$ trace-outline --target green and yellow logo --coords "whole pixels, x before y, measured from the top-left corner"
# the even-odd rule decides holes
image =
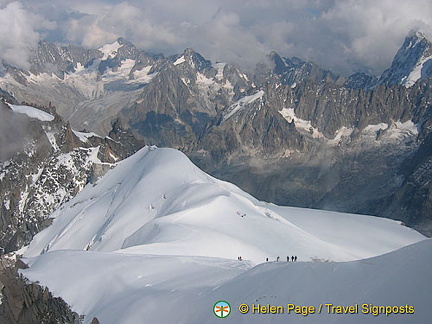
[[[231,308],[228,302],[224,301],[219,301],[215,303],[213,307],[213,311],[216,317],[223,318],[228,317],[231,311]]]

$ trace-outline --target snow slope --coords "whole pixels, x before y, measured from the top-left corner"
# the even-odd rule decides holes
[[[54,120],[54,116],[50,114],[36,108],[30,106],[22,105],[15,105],[9,104],[10,108],[15,112],[17,113],[26,114],[28,117],[37,119],[43,122],[47,121],[51,121]]]
[[[121,163],[94,186],[88,186],[74,199],[55,212],[53,225],[35,237],[27,252],[26,256],[37,256],[42,252],[64,249],[102,251],[120,251],[124,253],[144,254],[185,255],[230,258],[235,259],[240,255],[256,264],[267,258],[294,252],[302,261],[317,258],[339,261],[349,261],[382,254],[423,239],[422,235],[388,219],[326,212],[319,212],[319,215],[329,215],[330,219],[345,219],[350,221],[338,221],[338,227],[328,229],[323,221],[318,225],[310,222],[308,226],[296,225],[293,221],[299,214],[306,219],[315,216],[317,211],[294,208],[281,208],[258,201],[232,184],[220,181],[206,174],[193,165],[185,155],[173,149],[159,149],[146,147]],[[342,242],[338,237],[341,232],[346,233]],[[321,235],[324,228],[328,234]],[[316,226],[322,229],[316,232]]]
[[[213,290],[208,290],[194,305],[197,310],[211,308],[214,302],[222,299],[228,301],[233,309],[232,314],[223,321],[229,323],[342,323],[430,323],[430,307],[432,300],[432,283],[430,279],[432,272],[432,240],[429,239],[388,254],[374,258],[350,262],[336,263],[280,263],[262,264],[230,280]],[[274,305],[285,305],[285,314],[241,314],[237,309],[241,303],[249,304]],[[375,316],[369,312],[362,313],[362,304],[378,306],[414,306],[414,314],[380,314]],[[304,316],[300,314],[286,314],[286,306],[289,303],[316,307],[315,314]],[[345,306],[359,304],[358,314],[329,314],[325,304]],[[203,311],[198,311],[197,317],[189,314],[189,319],[185,319],[184,323],[219,323],[220,319],[210,316]],[[318,314],[319,304],[323,304],[322,312]],[[367,306],[366,310],[373,310]]]
[[[25,253],[32,267],[24,271],[25,275],[46,285],[56,294],[61,295],[79,313],[86,314],[89,322],[95,315],[104,323],[136,323],[145,316],[150,322],[167,323],[203,323],[208,321],[192,320],[195,311],[185,310],[180,317],[183,321],[172,320],[177,313],[165,313],[163,309],[183,309],[184,300],[192,300],[197,303],[214,303],[215,291],[227,291],[240,273],[251,281],[235,291],[240,294],[233,297],[252,296],[248,292],[259,269],[273,269],[273,264],[254,266],[264,262],[267,257],[274,261],[277,256],[297,255],[302,262],[293,265],[277,264],[286,277],[287,265],[298,268],[297,281],[305,273],[316,273],[316,267],[321,267],[330,273],[329,265],[312,261],[352,261],[380,255],[423,240],[424,236],[390,219],[277,206],[258,201],[232,184],[214,179],[197,168],[180,151],[147,147],[120,163],[94,185],[89,185],[79,194],[52,215],[55,219],[51,226],[36,236]],[[206,305],[200,317],[210,316]],[[275,292],[280,291],[279,282],[273,281]],[[346,263],[327,263],[337,268]],[[242,256],[244,261],[238,261],[237,256]],[[262,296],[258,289],[256,298]]]
[[[224,322],[229,323],[333,323],[428,323],[432,286],[432,241],[429,239],[379,257],[349,262],[289,262],[271,262],[262,264],[254,268],[247,262],[226,259],[183,256],[129,255],[107,252],[71,251],[54,251],[33,259],[30,269],[24,270],[24,275],[49,287],[57,295],[61,295],[77,311],[85,315],[87,324],[95,315],[103,323],[220,323],[220,319],[211,314],[214,303],[222,299],[231,303],[232,313]],[[306,317],[298,314],[241,314],[236,310],[242,303],[253,304],[284,306],[289,303],[318,307],[326,303],[343,306],[359,304],[370,304],[381,306],[414,306],[414,314],[373,315],[369,314],[328,314],[325,308],[321,314],[311,314]]]
[[[261,90],[259,91],[253,95],[247,96],[240,99],[229,107],[227,111],[223,117],[224,122],[225,121],[235,114],[235,113],[244,109],[251,103],[258,99],[262,98],[265,92]]]

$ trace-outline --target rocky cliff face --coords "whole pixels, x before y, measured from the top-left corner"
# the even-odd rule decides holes
[[[432,236],[432,224],[430,220],[430,211],[432,207],[432,185],[429,180],[432,179],[432,138],[430,133],[421,144],[416,152],[403,161],[399,167],[398,172],[402,177],[403,181],[390,195],[379,200],[376,205],[370,207],[369,212],[373,214],[377,213],[388,216],[395,215],[402,219],[408,224],[416,224],[427,236]]]
[[[136,103],[121,111],[122,116],[129,124],[135,130],[150,142],[159,145],[180,148],[187,147],[198,138],[208,123],[210,123],[220,109],[227,106],[235,98],[241,97],[246,88],[250,87],[250,82],[246,76],[233,66],[222,64],[213,65],[191,49],[187,49],[181,56],[171,57],[163,66],[157,76],[143,89]]]
[[[16,255],[2,255],[0,259],[0,322],[12,324],[47,323],[60,323],[77,324],[82,323],[83,317],[72,311],[62,298],[54,297],[48,289],[40,286],[36,283],[30,283],[23,277],[19,275],[18,270],[27,267]]]
[[[335,75],[330,71],[321,69],[319,66],[311,62],[306,62],[296,57],[290,59],[279,56],[276,52],[271,52],[269,56],[270,61],[272,62],[274,66],[272,70],[273,74],[280,83],[288,85],[294,85],[305,80],[311,81],[315,83],[325,82],[328,83],[335,83],[340,81],[341,79]]]
[[[426,77],[410,87],[403,85],[389,87],[382,85],[366,90],[339,84],[335,82],[317,82],[306,79],[293,86],[269,82],[261,87],[262,95],[257,99],[237,102],[218,114],[189,152],[193,160],[207,171],[223,179],[232,181],[259,198],[283,204],[370,214],[400,219],[429,235],[432,215],[427,209],[430,203],[427,175],[419,177],[427,172],[427,159],[414,167],[410,161],[417,161],[417,156],[425,156],[425,142],[430,133],[432,93],[430,83]]]

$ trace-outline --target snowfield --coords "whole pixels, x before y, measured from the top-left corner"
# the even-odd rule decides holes
[[[22,273],[32,280],[37,280],[65,300],[89,322],[96,316],[103,323],[209,323],[220,321],[213,313],[213,304],[219,300],[230,301],[232,314],[222,321],[234,323],[291,322],[295,323],[314,322],[336,323],[356,320],[360,323],[379,322],[389,319],[402,323],[421,323],[432,300],[430,278],[432,274],[430,240],[395,221],[376,217],[277,206],[259,201],[233,185],[213,178],[197,168],[180,151],[147,147],[120,163],[94,185],[88,185],[83,191],[53,214],[54,223],[34,238],[24,255],[31,266]],[[241,314],[236,308],[242,303],[281,304],[300,303],[304,305],[364,303],[414,305],[416,314],[384,316],[317,314],[308,316],[285,314]],[[286,262],[286,255],[298,255],[298,263]]]
[[[30,106],[24,105],[15,105],[9,104],[9,107],[16,113],[25,114],[29,117],[32,118],[37,119],[43,122],[46,122],[54,120],[54,116],[48,113],[36,108]]]

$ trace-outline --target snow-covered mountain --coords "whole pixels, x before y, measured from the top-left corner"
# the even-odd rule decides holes
[[[410,87],[414,85],[414,83],[421,79],[427,78],[432,76],[432,43],[422,31],[417,30],[412,32],[405,40],[402,46],[397,53],[390,68],[384,72],[377,84],[397,85],[401,84],[406,87]]]
[[[107,134],[111,128],[111,124],[119,110],[136,99],[139,93],[139,89],[149,82],[157,73],[159,58],[136,49],[134,45],[122,39],[118,39],[117,41],[99,48],[90,50],[70,45],[66,46],[44,42],[40,42],[36,51],[32,52],[31,67],[27,72],[7,65],[1,70],[0,87],[13,94],[18,101],[24,101],[39,105],[47,106],[50,101],[56,106],[58,113],[71,123],[73,127],[79,128],[84,126],[102,134]]]
[[[260,202],[231,184],[214,179],[200,170],[181,152],[171,149],[157,149],[153,147],[147,147],[122,162],[94,185],[88,186],[72,200],[55,211],[52,216],[55,220],[49,228],[35,237],[25,255],[34,256],[50,251],[68,249],[98,251],[121,251],[127,253],[171,254],[234,258],[240,255],[255,264],[262,262],[267,256],[272,258],[292,252],[299,255],[300,260],[322,259],[336,261],[345,261],[359,259],[385,253],[422,239],[421,235],[395,222],[386,219],[291,208],[282,208]],[[336,224],[341,233],[336,237],[333,228]]]
[[[31,267],[23,272],[27,277],[51,288],[56,295],[60,295],[77,310],[86,315],[83,323],[89,323],[96,316],[101,323],[135,323],[139,322],[196,324],[203,323],[220,323],[221,319],[212,314],[214,305],[218,300],[225,300],[231,304],[231,314],[222,321],[229,323],[286,323],[288,319],[290,323],[401,323],[423,324],[429,321],[431,297],[431,240],[425,240],[397,251],[373,258],[349,262],[267,262],[252,268],[248,262],[229,259],[185,256],[131,255],[120,253],[77,251],[53,251],[33,260]],[[297,314],[240,314],[237,307],[245,303],[251,308],[253,304],[281,306],[286,310],[288,302],[300,306],[315,306],[315,314],[304,316]],[[370,305],[381,306],[414,307],[414,314],[361,314],[363,303],[371,313]],[[327,314],[326,303],[341,306],[359,305],[359,314]],[[324,306],[321,314],[316,314],[320,304]]]
[[[246,75],[231,65],[223,63],[212,63],[193,50],[188,48],[182,54],[165,57],[161,55],[153,55],[138,49],[131,43],[121,38],[114,43],[105,45],[98,49],[89,50],[75,46],[65,46],[40,41],[37,50],[33,53],[32,66],[27,72],[7,65],[0,71],[0,88],[10,92],[19,100],[45,106],[51,101],[56,107],[58,112],[76,128],[84,126],[102,134],[107,133],[120,110],[129,108],[128,113],[124,113],[126,119],[134,118],[135,122],[145,123],[146,114],[155,110],[163,113],[180,127],[193,126],[186,131],[199,133],[194,124],[201,128],[215,113],[215,104],[224,105],[234,96],[247,88],[245,82],[249,84]],[[187,113],[178,107],[183,105],[188,108]],[[216,98],[217,103],[211,102]],[[136,107],[140,108],[137,113]]]
[[[409,288],[404,302],[416,306],[417,322],[424,318],[425,301],[414,295],[414,291],[420,294],[428,287],[416,284],[428,275],[429,268],[408,263],[411,258],[417,262],[420,257],[427,257],[429,240],[406,251],[367,260],[363,259],[384,254],[426,239],[422,235],[396,221],[374,217],[278,206],[257,200],[234,185],[216,179],[206,174],[193,165],[185,155],[176,150],[147,147],[121,162],[93,185],[88,185],[73,199],[53,213],[54,223],[35,237],[24,254],[31,267],[22,273],[32,280],[37,280],[65,299],[77,313],[85,314],[87,323],[95,316],[103,323],[133,323],[139,320],[162,323],[200,323],[213,321],[212,307],[218,299],[229,299],[235,308],[241,303],[347,303],[401,303],[402,298],[393,298],[394,292],[400,292],[408,285],[396,286],[384,294],[379,287],[388,287],[401,275],[418,275],[416,283]],[[262,317],[242,316],[234,309],[230,322],[262,322]],[[298,263],[286,263],[286,255],[298,255]],[[183,310],[179,313],[161,311],[166,308]],[[312,288],[322,290],[322,295],[311,294]],[[274,317],[272,321],[285,322],[285,317]],[[395,276],[388,276],[386,269],[392,269]],[[284,263],[273,263],[279,256]],[[398,260],[408,255],[410,259],[406,261]],[[186,299],[190,304],[183,306]]]

